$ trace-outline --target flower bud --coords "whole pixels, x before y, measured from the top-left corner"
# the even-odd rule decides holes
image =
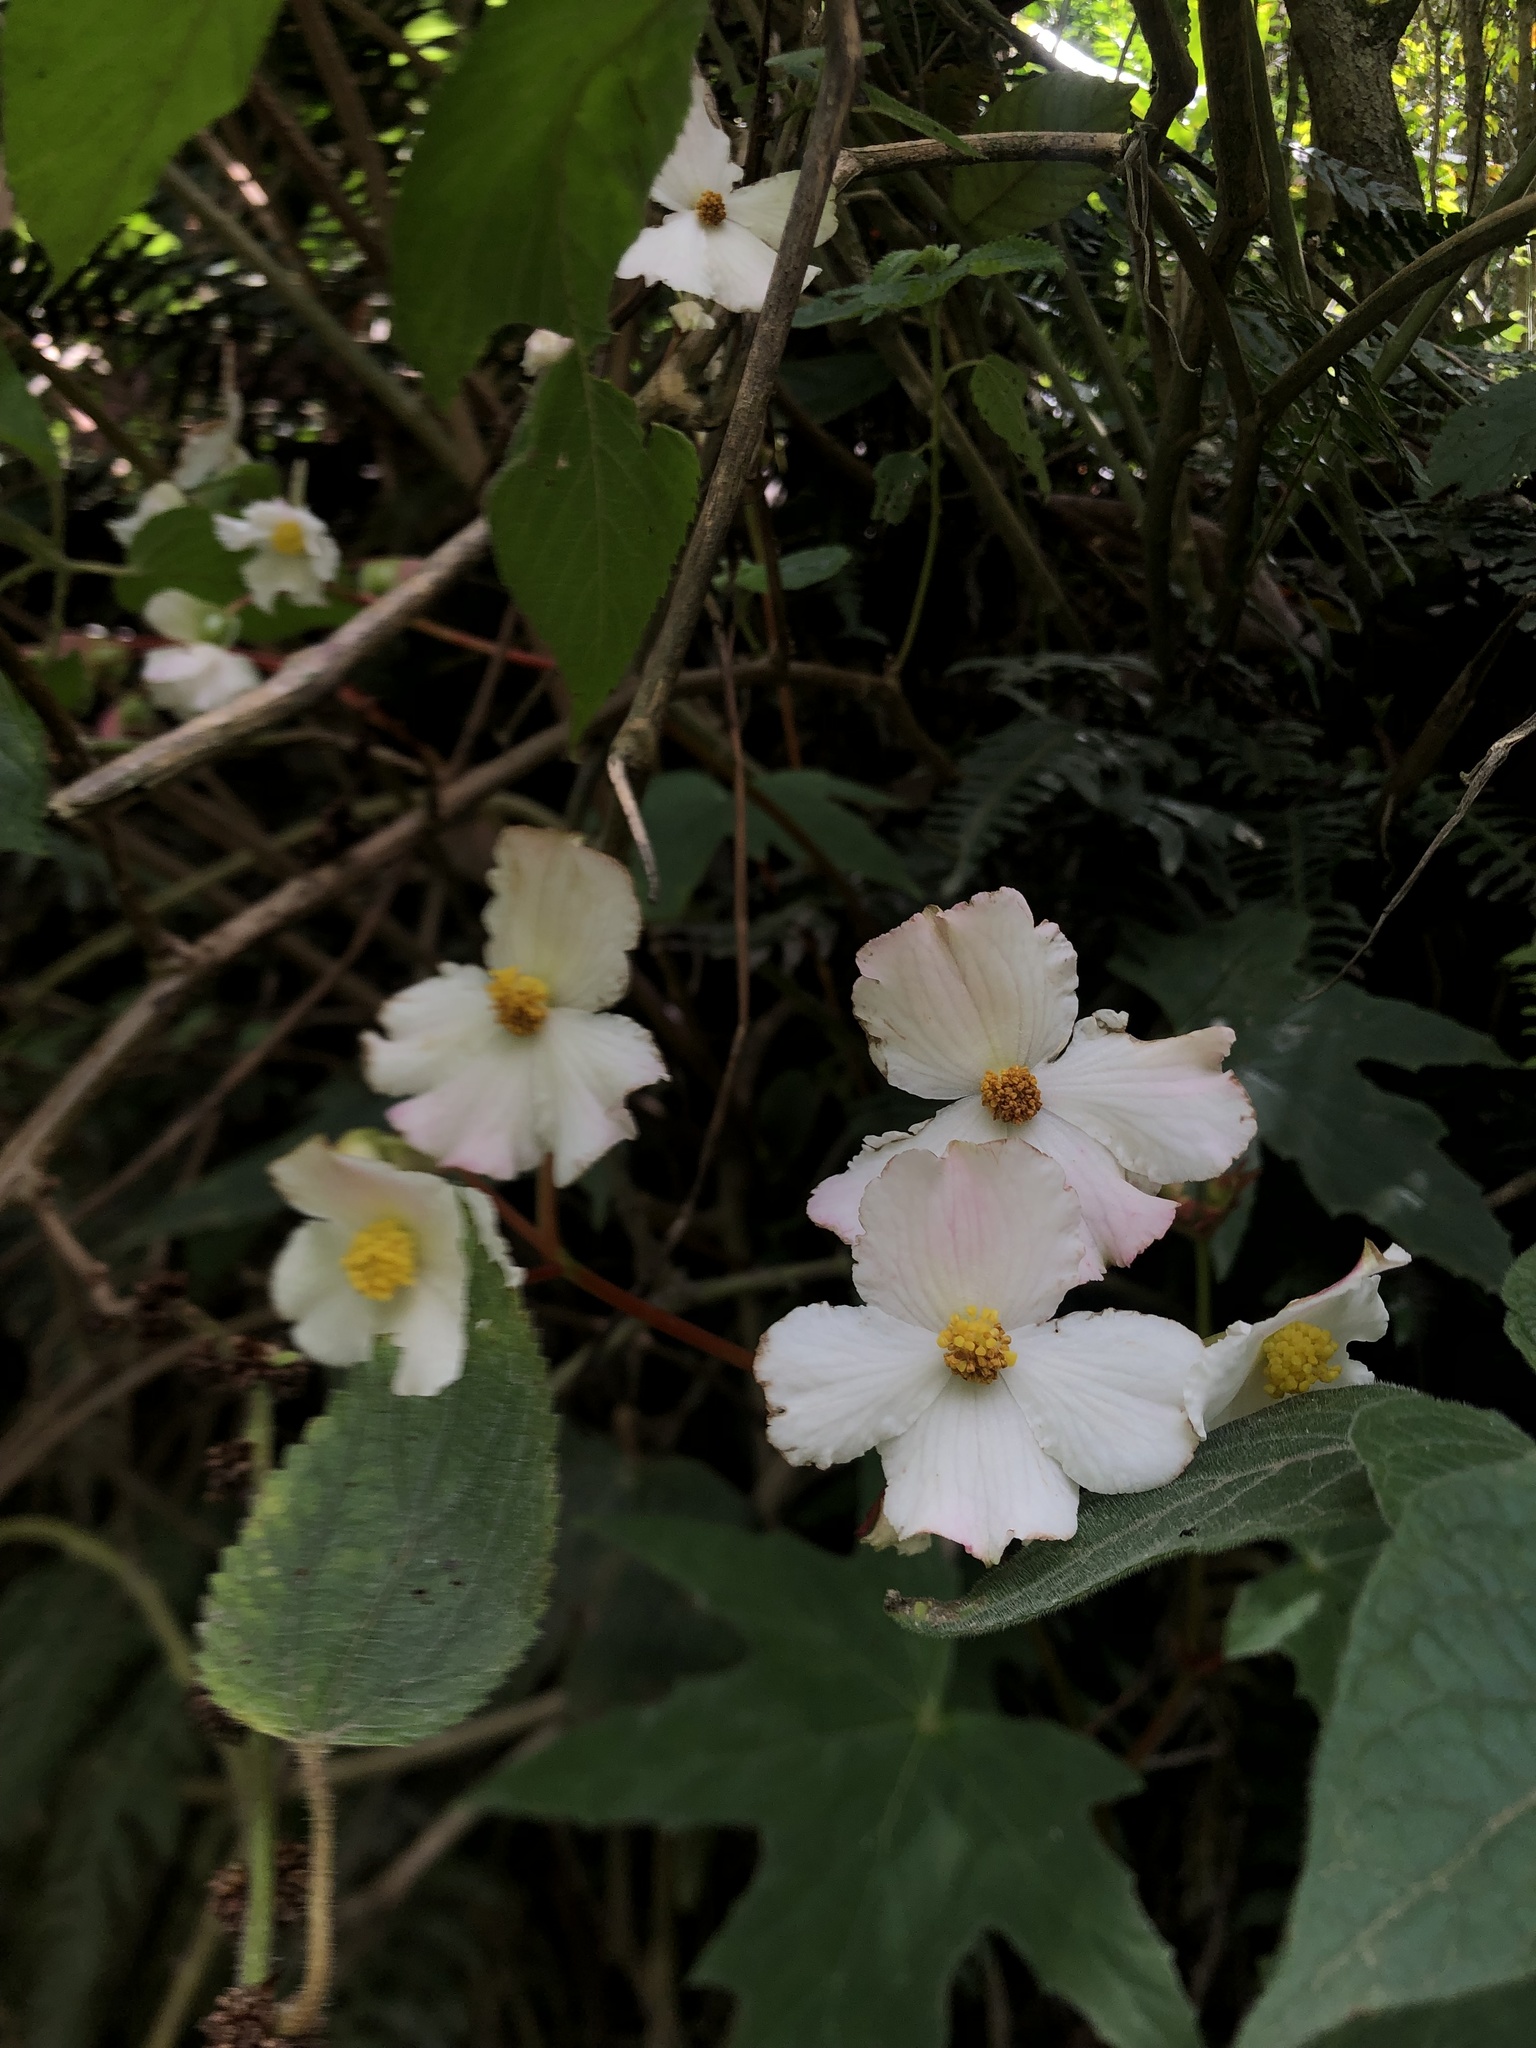
[[[522,369],[525,376],[537,376],[561,360],[574,345],[572,338],[546,328],[535,328],[524,343]]]

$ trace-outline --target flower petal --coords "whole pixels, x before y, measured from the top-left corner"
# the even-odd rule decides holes
[[[1018,1362],[1000,1377],[1028,1419],[1043,1449],[1079,1484],[1101,1493],[1135,1492],[1166,1484],[1189,1463],[1197,1441],[1184,1409],[1184,1385],[1204,1350],[1196,1333],[1169,1319],[1126,1311],[1071,1314],[1042,1328],[1014,1333]]]
[[[724,197],[741,179],[744,173],[731,162],[729,140],[711,117],[709,94],[702,78],[693,75],[690,106],[678,139],[654,179],[650,196],[666,208],[690,212],[703,191],[713,191]]]
[[[734,192],[726,200],[727,217],[740,225],[775,252],[779,248],[800,172],[787,171],[761,179]],[[838,223],[835,196],[828,194],[812,245],[820,246],[836,232]]]
[[[385,1330],[397,1347],[398,1360],[390,1385],[395,1395],[432,1396],[462,1376],[467,1346],[467,1286],[462,1279],[457,1291],[443,1282],[419,1284],[403,1292],[398,1306],[391,1302]]]
[[[995,1309],[1004,1328],[1012,1332],[1048,1318],[1077,1277],[1085,1247],[1078,1208],[1055,1164],[1028,1145],[999,1141],[986,1145],[952,1144],[940,1158],[920,1149],[893,1158],[866,1193],[860,1209],[864,1232],[854,1252],[854,1280],[865,1301],[914,1326],[937,1334],[954,1314],[971,1306]]]
[[[1045,1108],[1023,1127],[1027,1142],[1057,1162],[1080,1204],[1090,1252],[1077,1278],[1083,1283],[1101,1277],[1106,1266],[1129,1265],[1140,1252],[1167,1232],[1177,1213],[1177,1203],[1148,1193],[1128,1181],[1111,1152],[1076,1126]]]
[[[262,678],[251,659],[207,643],[190,646],[170,646],[151,650],[143,661],[141,675],[148,697],[159,707],[177,718],[188,719],[233,700],[258,684]]]
[[[887,1480],[883,1511],[902,1540],[926,1532],[952,1539],[989,1564],[996,1561],[1011,1540],[1066,1539],[1076,1533],[1078,1488],[1040,1448],[1022,1411],[1000,1381],[972,1386],[951,1375],[938,1397],[904,1434],[879,1446]]]
[[[169,479],[150,486],[127,516],[107,522],[108,529],[125,550],[129,548],[133,539],[142,528],[165,512],[183,507],[187,501],[182,491]]]
[[[269,1282],[273,1307],[290,1325],[294,1346],[322,1365],[341,1366],[359,1363],[371,1356],[374,1339],[380,1328],[377,1306],[353,1290],[339,1264],[352,1233],[330,1222],[316,1221],[300,1225],[289,1237],[273,1266]]]
[[[486,963],[492,970],[512,966],[542,978],[549,985],[551,1006],[593,1011],[607,1008],[622,997],[629,978],[628,951],[638,942],[641,915],[629,871],[620,862],[583,844],[578,837],[546,828],[513,825],[499,835],[488,880],[492,895],[483,915],[487,932]]]
[[[386,1036],[366,1032],[361,1039],[364,1068],[369,1085],[381,1094],[401,1095],[421,1093],[449,1078],[469,1061],[497,1049],[508,1039],[491,1003],[485,970],[475,965],[444,964],[432,978],[397,993],[382,1006],[377,1020]]]
[[[710,260],[707,231],[691,211],[672,212],[661,224],[643,229],[621,258],[615,274],[622,279],[643,277],[649,286],[663,282],[704,299],[713,297],[714,273]]]
[[[510,1180],[536,1168],[547,1149],[543,1133],[543,1097],[546,1081],[536,1039],[517,1039],[502,1031],[497,1042],[459,1066],[445,1068],[446,1078],[434,1086],[388,1108],[387,1122],[415,1147],[443,1165],[456,1167],[497,1180]]]
[[[1046,1107],[1108,1147],[1125,1169],[1161,1183],[1208,1178],[1225,1170],[1245,1149],[1256,1130],[1253,1109],[1236,1075],[1221,1070],[1235,1036],[1228,1026],[1217,1025],[1171,1038],[1143,1041],[1084,1019],[1065,1052],[1037,1075]]]
[[[1341,1281],[1315,1294],[1293,1300],[1277,1314],[1255,1325],[1237,1321],[1199,1354],[1186,1383],[1185,1398],[1191,1422],[1199,1435],[1276,1403],[1266,1387],[1262,1346],[1267,1338],[1290,1324],[1307,1321],[1328,1332],[1345,1356],[1328,1361],[1341,1367],[1338,1378],[1325,1384],[1329,1387],[1370,1384],[1375,1376],[1347,1350],[1351,1344],[1376,1342],[1386,1334],[1391,1319],[1380,1297],[1380,1277],[1411,1262],[1409,1253],[1394,1244],[1382,1251],[1367,1240],[1358,1263]]]
[[[983,1107],[977,1095],[948,1104],[943,1110],[904,1131],[899,1130],[868,1137],[847,1168],[817,1185],[807,1203],[808,1219],[853,1244],[861,1236],[860,1208],[865,1192],[893,1157],[915,1149],[941,1155],[951,1142],[988,1143],[999,1137],[999,1128]]]
[[[153,593],[142,606],[142,617],[153,632],[171,640],[191,644],[218,637],[208,631],[210,620],[218,624],[227,616],[222,608],[181,589],[167,587]]]
[[[977,1092],[984,1071],[1022,1063],[1035,1069],[1067,1042],[1075,1014],[1076,954],[1054,923],[1036,924],[1023,896],[1011,888],[979,895],[948,910],[927,909],[863,947],[857,957],[861,977],[853,990],[853,1007],[870,1038],[872,1059],[895,1085],[919,1096],[947,1099]]]
[[[525,1279],[525,1270],[513,1260],[496,1218],[496,1212],[489,1196],[477,1188],[459,1188],[457,1192],[483,1250],[499,1268],[509,1288],[520,1287]]]
[[[568,1185],[617,1143],[634,1135],[635,1125],[623,1101],[633,1090],[668,1078],[666,1066],[650,1033],[631,1018],[566,1009],[552,1011],[537,1040],[544,1074],[539,1124],[546,1149],[552,1153],[556,1185]]]
[[[844,1307],[821,1303],[795,1309],[769,1329],[759,1345],[754,1369],[769,1404],[768,1438],[790,1462],[824,1467],[854,1459],[883,1439],[901,1435],[942,1392],[950,1376],[933,1335],[867,1307]]]

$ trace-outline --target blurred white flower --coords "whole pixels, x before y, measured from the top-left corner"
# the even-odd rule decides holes
[[[148,696],[155,705],[178,719],[186,719],[218,707],[255,686],[261,679],[259,670],[247,656],[230,651],[227,642],[235,627],[228,612],[180,590],[166,589],[155,593],[143,607],[143,617],[153,631],[178,644],[151,650],[144,659],[140,673]]]
[[[858,1235],[862,1193],[894,1156],[915,1147],[938,1153],[955,1140],[1021,1139],[1056,1161],[1082,1206],[1088,1241],[1079,1280],[1097,1279],[1108,1265],[1125,1265],[1169,1228],[1177,1205],[1149,1191],[1166,1184],[1214,1177],[1245,1149],[1255,1129],[1254,1113],[1238,1078],[1221,1070],[1235,1034],[1224,1025],[1150,1042],[1128,1036],[1124,1013],[1103,1011],[1078,1019],[1076,953],[1054,922],[1036,923],[1021,893],[1005,887],[944,910],[930,907],[861,948],[852,1004],[869,1037],[872,1060],[895,1087],[950,1105],[911,1130],[870,1138],[848,1168],[816,1187],[807,1208],[812,1220],[852,1242]]]
[[[389,1110],[389,1121],[415,1148],[443,1163],[504,1181],[531,1170],[549,1153],[558,1185],[570,1183],[635,1128],[624,1099],[638,1087],[667,1078],[665,1065],[649,1032],[629,1017],[600,1014],[622,997],[629,978],[627,954],[639,937],[640,915],[628,869],[570,835],[538,827],[509,827],[499,836],[490,873],[485,966],[444,964],[435,977],[391,997],[379,1014],[383,1035],[364,1034],[367,1079],[378,1092],[410,1097]]]
[[[239,442],[243,413],[243,402],[232,385],[226,385],[220,418],[212,421],[188,426],[184,430],[177,464],[172,473],[172,482],[185,492],[192,493],[203,485],[250,463],[252,458]]]
[[[318,606],[325,601],[325,588],[335,576],[340,565],[340,551],[324,522],[307,508],[278,498],[254,501],[238,515],[214,515],[214,525],[219,542],[232,553],[253,550],[241,564],[242,577],[259,606],[270,611],[279,595],[287,594],[299,605]]]
[[[1380,1276],[1411,1263],[1410,1254],[1395,1244],[1382,1251],[1367,1240],[1357,1265],[1343,1280],[1314,1295],[1293,1300],[1276,1315],[1253,1325],[1239,1320],[1203,1349],[1185,1390],[1189,1417],[1200,1434],[1303,1393],[1332,1386],[1372,1385],[1375,1375],[1348,1351],[1351,1344],[1377,1342],[1389,1329],[1389,1312],[1380,1298]]]
[[[525,376],[535,377],[561,360],[574,346],[573,338],[547,328],[535,328],[525,342],[522,355],[522,371]]]
[[[391,1390],[400,1395],[435,1395],[463,1374],[469,1269],[464,1237],[467,1220],[511,1287],[523,1277],[506,1252],[489,1200],[478,1190],[456,1188],[432,1173],[406,1170],[316,1137],[270,1166],[270,1176],[284,1198],[310,1218],[292,1233],[274,1264],[270,1284],[273,1306],[292,1326],[292,1343],[322,1365],[345,1366],[368,1360],[377,1337],[388,1337],[399,1353]]]
[[[1028,1145],[955,1143],[941,1156],[914,1150],[894,1160],[865,1193],[853,1275],[865,1307],[799,1307],[766,1332],[755,1362],[770,1408],[769,1439],[791,1462],[829,1466],[878,1448],[885,1470],[884,1535],[901,1544],[928,1532],[953,1539],[984,1560],[995,1562],[1011,1539],[1069,1538],[1076,1530],[1078,1485],[1106,1493],[1135,1492],[1168,1483],[1188,1462],[1197,1442],[1184,1408],[1184,1389],[1203,1347],[1192,1331],[1159,1317],[1117,1310],[1049,1318],[1078,1275],[1084,1249],[1080,1212],[1055,1164]]]
[[[130,513],[121,518],[107,522],[108,529],[123,548],[128,549],[137,533],[151,521],[166,512],[182,507],[188,502],[184,493],[173,481],[157,482],[143,493]]]
[[[670,308],[670,316],[679,333],[689,333],[702,330],[713,330],[717,324],[714,318],[698,299],[684,296],[677,299]]]
[[[660,226],[644,228],[618,264],[619,278],[644,277],[648,284],[664,283],[735,312],[761,310],[799,175],[791,170],[737,189],[744,173],[731,162],[729,140],[710,118],[706,88],[695,75],[690,109],[679,138],[652,185],[651,197],[669,211]],[[818,247],[837,230],[835,203],[829,196],[814,239]],[[813,266],[806,271],[806,284],[820,272]]]

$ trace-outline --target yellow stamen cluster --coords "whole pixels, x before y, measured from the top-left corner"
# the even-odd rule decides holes
[[[727,217],[726,202],[720,193],[712,190],[704,190],[699,194],[694,207],[695,215],[704,228],[716,228],[722,225]]]
[[[982,1078],[981,1093],[983,1104],[995,1120],[1007,1124],[1020,1124],[1033,1118],[1042,1108],[1043,1098],[1038,1082],[1029,1068],[1023,1065],[1011,1065],[999,1071],[987,1070]]]
[[[416,1241],[411,1229],[394,1217],[382,1217],[358,1230],[340,1261],[350,1285],[361,1295],[375,1302],[385,1302],[415,1281],[417,1270]]]
[[[1290,1324],[1266,1338],[1261,1346],[1266,1390],[1275,1400],[1310,1391],[1314,1386],[1338,1379],[1343,1364],[1329,1364],[1340,1348],[1328,1332],[1319,1326],[1303,1321]]]
[[[977,1382],[989,1382],[996,1379],[1002,1371],[1016,1362],[1016,1355],[1001,1324],[997,1311],[989,1307],[978,1310],[973,1304],[953,1316],[937,1337],[947,1367],[961,1378]]]
[[[490,997],[499,1022],[512,1035],[522,1037],[533,1036],[545,1023],[549,1008],[549,986],[543,979],[512,966],[492,972],[488,979]]]
[[[288,557],[302,557],[306,552],[306,536],[301,522],[293,517],[276,521],[269,534],[269,545],[273,552]]]

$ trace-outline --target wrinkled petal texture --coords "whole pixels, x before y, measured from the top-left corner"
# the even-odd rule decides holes
[[[1077,1278],[1084,1283],[1101,1277],[1107,1266],[1127,1266],[1149,1245],[1164,1236],[1177,1215],[1177,1203],[1148,1193],[1130,1183],[1108,1149],[1067,1120],[1044,1108],[1022,1129],[1027,1142],[1054,1160],[1061,1169],[1080,1204],[1090,1251]]]
[[[690,212],[703,192],[712,190],[724,197],[743,177],[742,171],[731,163],[729,140],[710,116],[708,91],[702,79],[694,74],[689,109],[675,145],[654,179],[650,196],[665,208]]]
[[[1046,1320],[1075,1281],[1084,1250],[1078,1207],[1056,1166],[1031,1147],[1004,1141],[983,1146],[952,1144],[941,1157],[920,1149],[904,1152],[890,1162],[864,1196],[860,1214],[865,1232],[855,1249],[854,1278],[860,1293],[868,1303],[915,1327],[937,1334],[954,1314],[970,1307],[994,1309],[1009,1332]]]
[[[726,209],[728,219],[739,224],[774,251],[778,251],[800,175],[799,171],[786,171],[757,181],[727,196]],[[837,231],[836,198],[828,194],[812,244],[819,247]]]
[[[973,1386],[949,1374],[947,1385],[908,1431],[879,1447],[886,1476],[884,1513],[902,1540],[926,1532],[956,1541],[988,1564],[996,1561],[1011,1540],[1066,1539],[1076,1533],[1078,1489],[1040,1447],[1020,1407],[1004,1386],[1003,1379]]]
[[[1108,1148],[1124,1169],[1162,1183],[1209,1178],[1223,1171],[1246,1149],[1256,1129],[1253,1109],[1237,1077],[1221,1070],[1235,1034],[1222,1024],[1167,1039],[1141,1041],[1122,1032],[1103,1031],[1086,1019],[1061,1057],[1037,1075],[1046,1107]]]
[[[1067,1043],[1076,1013],[1076,955],[1054,923],[1036,924],[1023,895],[1008,888],[979,895],[948,910],[926,909],[860,949],[852,1006],[869,1036],[872,1059],[894,1085],[918,1096],[946,1100],[978,1092],[984,1072],[1022,1063],[1036,1070]]]
[[[485,909],[486,965],[493,970],[514,966],[547,982],[551,1006],[594,1011],[608,1008],[623,995],[629,979],[628,951],[637,943],[642,919],[629,872],[620,862],[583,844],[579,837],[545,828],[513,825],[498,836],[488,881],[492,896]]]
[[[643,277],[648,284],[664,283],[737,312],[760,311],[771,280],[775,257],[768,245],[729,217],[717,227],[706,228],[692,211],[671,214],[659,226],[644,228],[619,263],[617,274],[620,278]]]
[[[382,1094],[414,1094],[433,1087],[469,1061],[496,1049],[507,1037],[495,1014],[484,969],[473,965],[444,964],[432,979],[412,986],[390,998],[379,1011],[378,1022],[386,1037],[367,1032],[362,1039],[364,1070],[370,1086]]]
[[[824,1303],[798,1308],[769,1329],[759,1347],[754,1368],[769,1405],[768,1439],[790,1462],[824,1467],[856,1458],[882,1440],[901,1435],[942,1392],[951,1377],[932,1333],[918,1330],[873,1308],[833,1306]]]
[[[1099,1493],[1132,1493],[1166,1484],[1188,1464],[1198,1441],[1185,1412],[1183,1390],[1203,1348],[1194,1332],[1168,1319],[1125,1311],[1071,1314],[1040,1329],[1014,1333],[1018,1362],[1000,1377],[1028,1420],[1042,1448],[1077,1483]]]

